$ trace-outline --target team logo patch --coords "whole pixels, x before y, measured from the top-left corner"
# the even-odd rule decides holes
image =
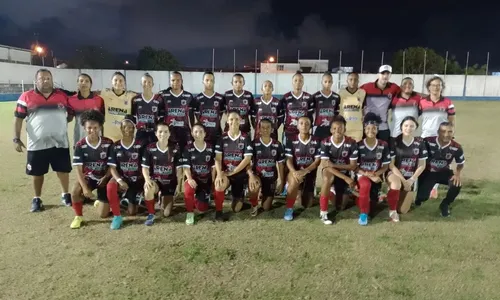
[[[58,105],[58,109],[65,109],[64,105],[60,103]]]
[[[376,155],[376,157],[379,161],[382,157],[382,153],[378,152]]]
[[[219,106],[219,102],[217,101],[215,101],[213,102],[215,107],[218,107]]]
[[[272,113],[276,113],[276,108],[274,107],[272,107],[271,110]]]
[[[248,105],[248,100],[245,99],[242,101],[244,105]]]
[[[100,154],[100,158],[103,159],[105,159],[107,156],[106,152],[101,152]]]
[[[273,149],[271,152],[272,157],[273,156],[276,156],[277,152],[277,151]]]
[[[206,162],[209,162],[211,158],[211,156],[207,155],[205,158]]]
[[[342,151],[342,157],[344,157],[344,158],[348,156],[348,151]]]
[[[335,106],[336,104],[336,100],[332,100],[331,102],[332,106]]]
[[[131,157],[133,158],[131,159],[137,159],[138,157],[138,153],[132,153]]]
[[[238,149],[243,150],[244,148],[244,143],[239,143],[238,145]]]
[[[316,150],[315,148],[310,148],[309,151],[310,154],[314,154]]]
[[[187,100],[181,100],[181,105],[184,106],[185,106],[187,102],[185,101]]]
[[[389,99],[393,99],[392,98],[393,95],[390,93],[387,95]]]
[[[158,108],[159,107],[154,106],[150,109],[152,109],[152,112],[157,112]]]
[[[413,149],[413,151],[414,155],[418,155],[420,151],[418,150],[420,149],[417,148]]]
[[[137,180],[137,176],[131,176],[130,179],[132,182],[136,182]]]
[[[446,159],[449,160],[452,158],[452,154],[451,153],[447,153],[446,155]]]
[[[303,108],[307,107],[307,102],[302,102],[301,105]]]

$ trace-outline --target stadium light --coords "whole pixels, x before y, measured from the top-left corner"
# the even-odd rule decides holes
[[[129,63],[128,59],[127,61],[126,59],[125,64],[128,65]]]
[[[35,50],[39,55],[43,53],[44,51],[43,47],[39,46],[37,46],[36,45]]]
[[[276,59],[272,56],[270,56],[268,60],[269,62],[273,63],[275,60]]]

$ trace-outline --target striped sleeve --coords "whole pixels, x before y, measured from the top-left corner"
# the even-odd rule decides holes
[[[27,103],[28,96],[27,98],[26,93],[22,93],[24,94],[21,94],[18,100],[17,99],[16,108],[14,114],[15,117],[23,119],[26,118],[28,113]]]

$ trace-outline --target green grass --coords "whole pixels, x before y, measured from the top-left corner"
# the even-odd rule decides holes
[[[32,192],[30,179],[24,173],[25,156],[15,152],[11,142],[13,102],[0,104],[0,119],[5,129],[0,132],[0,158],[3,162],[3,176],[0,182],[0,299],[465,299],[498,299],[500,288],[497,282],[500,252],[499,162],[491,158],[499,155],[498,150],[492,154],[483,144],[487,137],[479,128],[496,126],[495,114],[500,104],[475,102],[471,103],[457,102],[457,140],[463,144],[466,152],[465,187],[453,207],[452,217],[445,219],[438,216],[438,200],[430,200],[417,210],[403,216],[400,225],[386,222],[387,210],[382,211],[368,227],[357,226],[357,211],[354,207],[337,216],[337,223],[332,226],[323,226],[318,218],[319,210],[317,206],[302,212],[295,221],[287,223],[282,220],[284,209],[278,202],[275,209],[251,219],[247,210],[232,216],[229,222],[218,224],[210,222],[214,214],[210,213],[193,227],[184,225],[185,214],[180,206],[173,217],[159,220],[155,226],[148,228],[142,224],[144,217],[126,218],[126,227],[119,231],[110,233],[108,220],[99,219],[92,206],[85,206],[84,212],[87,225],[79,230],[68,229],[74,214],[71,209],[59,205],[59,189],[56,176],[50,173],[46,179],[43,198],[48,210],[38,214],[28,213]],[[446,190],[440,190],[441,198]]]

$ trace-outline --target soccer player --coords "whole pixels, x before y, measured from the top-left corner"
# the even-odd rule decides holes
[[[302,205],[305,207],[311,207],[314,196],[314,191],[316,180],[316,170],[320,163],[320,141],[316,139],[310,134],[311,126],[311,122],[310,117],[306,116],[298,117],[298,122],[297,126],[299,131],[298,135],[287,139],[287,143],[285,148],[286,162],[289,172],[287,180],[287,187],[286,208],[284,218],[287,222],[293,220],[293,209],[299,190],[302,190]]]
[[[229,111],[227,122],[229,129],[221,138],[215,148],[216,157],[215,164],[217,174],[215,181],[215,196],[216,214],[215,218],[218,222],[223,220],[223,205],[226,188],[231,187],[232,201],[232,211],[239,212],[243,205],[244,189],[245,185],[248,181],[247,167],[251,162],[253,151],[252,145],[249,136],[241,131],[240,122],[241,120],[240,111]]]
[[[388,122],[388,113],[393,97],[397,95],[400,91],[400,88],[397,84],[389,82],[392,71],[392,67],[388,65],[382,65],[379,69],[378,78],[375,82],[365,83],[360,87],[366,91],[365,114],[371,112],[381,117],[382,122],[378,130],[378,136],[377,138],[389,143],[390,137],[390,132]]]
[[[258,122],[260,137],[253,142],[252,169],[248,170],[249,178],[249,198],[252,206],[251,215],[257,216],[260,206],[258,202],[259,192],[262,191],[262,206],[266,212],[271,209],[274,196],[276,192],[281,193],[284,185],[284,163],[285,159],[283,146],[278,140],[271,137],[273,130],[273,124],[271,120],[267,119],[262,119]]]
[[[78,90],[77,94],[72,95],[68,100],[69,106],[72,112],[69,116],[69,123],[74,115],[75,116],[74,135],[74,145],[84,137],[86,136],[84,127],[79,124],[81,124],[80,117],[81,113],[85,111],[90,109],[94,109],[99,111],[104,115],[104,100],[100,96],[95,93],[91,91],[92,83],[92,78],[88,74],[82,73],[77,77],[77,84]]]
[[[187,145],[182,157],[182,166],[184,169],[184,173],[187,179],[184,184],[184,197],[187,214],[185,223],[192,226],[195,222],[194,208],[203,214],[208,208],[208,197],[212,190],[212,169],[214,165],[215,152],[214,145],[205,141],[206,135],[204,126],[200,123],[195,123],[192,128],[192,135],[194,142]]]
[[[292,80],[293,90],[285,94],[280,101],[280,105],[278,110],[282,113],[284,120],[284,126],[282,142],[286,146],[288,139],[294,139],[298,133],[299,135],[298,124],[298,119],[305,116],[309,118],[312,125],[315,106],[313,97],[308,93],[303,91],[304,77],[301,72],[297,72],[293,75]]]
[[[313,130],[315,138],[322,140],[329,137],[330,135],[331,124],[334,116],[339,115],[340,96],[336,93],[332,91],[333,79],[331,73],[327,72],[322,75],[322,90],[317,92],[312,96],[314,100],[315,106],[315,111],[314,126]]]
[[[423,139],[419,137],[414,137],[414,133],[418,126],[417,120],[412,116],[407,116],[401,120],[399,132],[403,132],[397,137],[392,139],[391,152],[391,161],[387,175],[387,181],[390,188],[387,198],[390,203],[399,202],[401,190],[404,194],[413,191],[415,183],[425,168],[428,154],[426,145]],[[401,213],[407,213],[406,208],[405,211],[401,210]],[[394,213],[395,220],[399,220]],[[409,208],[409,206],[404,206]]]
[[[366,94],[365,90],[358,88],[359,80],[359,74],[353,72],[348,74],[347,81],[347,87],[340,90],[339,93],[341,99],[340,106],[340,113],[346,121],[346,130],[345,135],[355,139],[357,143],[363,138],[363,109],[365,102]]]
[[[107,203],[106,190],[106,185],[110,177],[107,164],[108,159],[113,142],[111,139],[100,136],[101,130],[104,123],[104,115],[96,110],[87,110],[81,114],[81,124],[85,129],[87,136],[76,143],[73,159],[73,165],[76,166],[78,180],[75,185],[72,192],[72,206],[75,213],[75,217],[70,226],[71,228],[76,229],[80,228],[83,221],[83,197],[90,199],[96,199],[92,191],[97,189],[97,199],[104,204],[99,206],[100,210],[99,213],[102,218],[108,217],[110,208]]]
[[[170,138],[169,142],[171,146],[176,145],[182,150],[191,139],[190,132],[191,124],[194,124],[194,111],[195,103],[194,98],[191,93],[183,90],[183,80],[180,72],[175,71],[171,73],[170,80],[170,87],[166,90],[161,91],[160,94],[163,99],[165,107],[165,123],[168,124],[170,131]]]
[[[105,121],[103,128],[103,134],[114,141],[118,141],[122,138],[121,133],[121,122],[126,115],[132,113],[132,99],[138,94],[126,90],[126,79],[124,74],[120,72],[115,72],[112,77],[112,89],[107,88],[101,91],[100,94],[104,101]]]
[[[440,204],[441,215],[444,217],[450,216],[450,212],[449,207],[454,201],[460,192],[462,184],[461,174],[464,167],[465,159],[463,150],[460,144],[453,140],[454,132],[454,125],[450,122],[442,122],[439,127],[438,136],[424,138],[427,144],[428,154],[427,165],[425,170],[420,177],[415,205],[419,206],[429,198],[429,194],[433,186],[437,183],[449,186],[447,194]],[[454,159],[457,166],[455,170],[451,170],[450,165]]]
[[[325,225],[329,225],[333,223],[328,217],[328,202],[330,195],[330,190],[333,184],[335,194],[335,206],[337,211],[341,211],[343,196],[347,187],[354,188],[355,183],[351,176],[350,172],[355,170],[357,166],[358,153],[356,140],[346,136],[345,135],[346,120],[341,116],[335,116],[332,121],[331,128],[331,136],[321,142],[321,152],[322,181],[320,201],[320,217]]]
[[[391,137],[395,138],[401,135],[401,127],[402,120],[409,116],[413,117],[413,119],[417,120],[419,115],[419,105],[421,98],[420,94],[414,92],[414,83],[413,79],[409,77],[405,77],[402,81],[401,86],[401,90],[392,100],[390,108],[391,108],[391,126]]]
[[[154,94],[152,90],[154,85],[153,77],[149,73],[145,73],[141,78],[141,82],[143,89],[143,93],[135,96],[132,100],[132,114],[136,119],[136,128],[137,126],[136,138],[141,141],[146,145],[157,141],[155,134],[155,125],[159,120],[164,118],[164,113],[165,105],[162,98],[159,94]]]
[[[41,198],[44,176],[49,170],[49,165],[59,178],[62,191],[62,202],[67,206],[71,206],[71,196],[68,192],[69,188],[69,174],[72,170],[67,131],[67,114],[72,112],[68,107],[68,99],[66,94],[54,88],[52,73],[46,69],[39,69],[35,76],[36,80],[34,89],[21,94],[18,100],[14,114],[14,136],[13,140],[16,152],[22,152],[24,147],[27,151],[26,174],[33,177],[34,196],[32,200],[31,212],[38,212],[44,209]],[[20,137],[24,119],[26,121],[27,141],[27,149]]]
[[[377,138],[378,128],[382,121],[379,115],[372,113],[367,113],[364,118],[364,132],[366,137],[358,143],[358,157],[357,180],[359,192],[359,196],[357,201],[360,212],[358,223],[363,226],[368,225],[368,215],[373,207],[376,205],[381,184],[383,180],[383,175],[387,172],[391,159],[389,145],[384,141]],[[389,218],[396,223],[399,219],[397,212],[398,198],[388,197],[389,207]]]
[[[245,84],[245,80],[242,74],[237,73],[233,75],[232,80],[232,90],[226,91],[224,96],[224,100],[226,107],[226,111],[239,111],[240,117],[241,117],[240,124],[240,130],[246,134],[250,134],[251,129],[250,120],[250,116],[254,114],[254,98],[251,92],[243,89]],[[225,131],[229,130],[229,125],[226,121]]]
[[[128,204],[127,210],[129,215],[133,216],[137,214],[138,199],[144,188],[144,179],[141,171],[141,167],[143,152],[145,147],[143,141],[134,138],[135,134],[136,126],[134,122],[135,117],[131,115],[127,115],[122,121],[121,128],[123,139],[114,143],[110,151],[110,155],[107,163],[109,167],[112,177],[107,185],[107,196],[113,217],[110,229],[115,230],[120,229],[123,221],[120,210],[120,195]]]
[[[167,123],[159,122],[156,126],[156,136],[158,141],[147,146],[143,153],[142,162],[142,173],[145,180],[144,189],[144,196],[148,214],[145,225],[150,226],[154,225],[155,215],[155,198],[161,191],[161,203],[164,217],[168,217],[171,213],[173,204],[173,197],[177,186],[177,182],[181,180],[181,173],[176,171],[182,169],[182,156],[179,148],[173,145],[169,145],[170,127]]]
[[[205,140],[211,145],[215,145],[222,134],[221,119],[225,109],[225,103],[222,95],[214,91],[215,77],[212,72],[208,71],[203,74],[203,81],[204,91],[196,96],[195,107],[194,111],[197,119],[203,126],[205,130]]]
[[[271,138],[278,140],[278,129],[281,125],[282,117],[282,113],[278,110],[279,108],[280,100],[272,95],[274,89],[272,81],[266,80],[262,85],[262,97],[255,99],[255,114],[252,118],[254,127],[254,140],[258,140],[260,127],[259,125],[261,120],[266,119],[272,122],[272,129]]]

